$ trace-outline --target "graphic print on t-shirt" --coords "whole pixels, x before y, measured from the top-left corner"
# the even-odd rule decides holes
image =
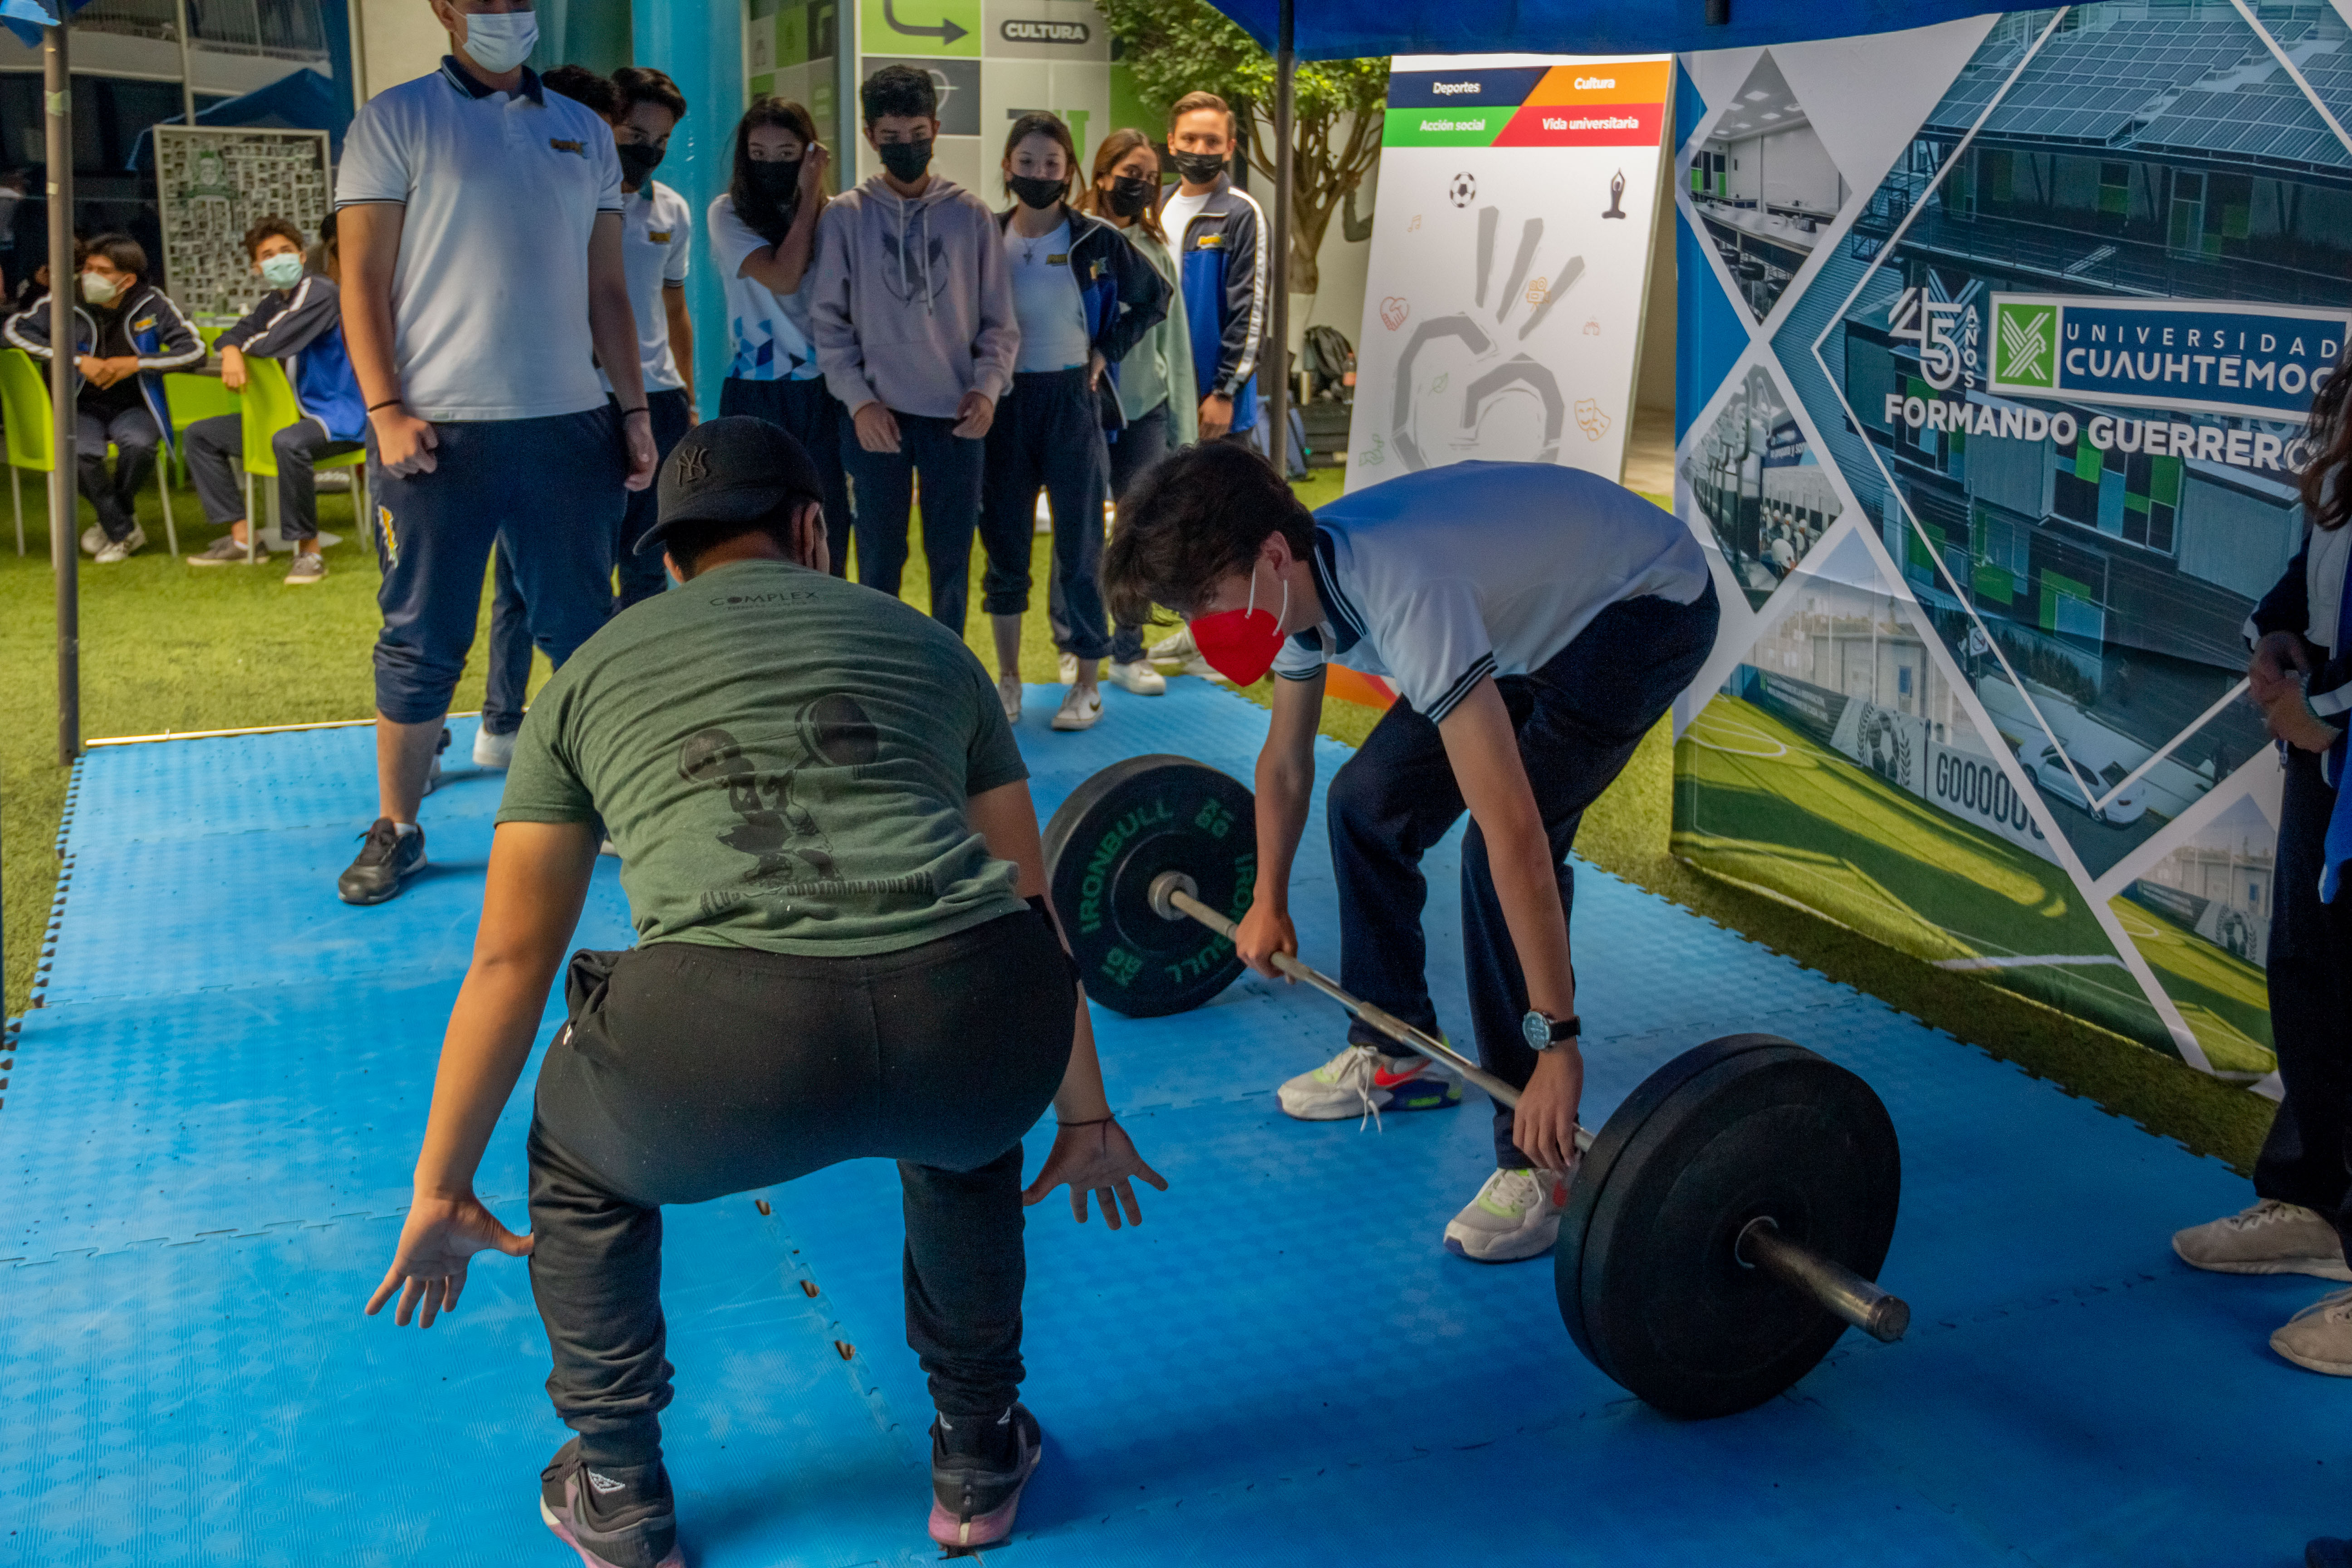
[[[899,878],[846,880],[838,878],[831,837],[817,818],[795,796],[794,783],[804,768],[862,766],[874,761],[878,748],[878,730],[863,707],[852,697],[837,693],[812,700],[799,710],[792,731],[746,742],[724,728],[709,727],[692,733],[681,745],[677,771],[686,782],[724,791],[738,821],[718,838],[722,844],[754,859],[735,888],[708,889],[702,900],[707,913],[773,900],[786,906],[778,912],[822,913],[805,907],[793,910],[792,895],[816,896],[864,893],[936,895],[935,880],[929,870]]]

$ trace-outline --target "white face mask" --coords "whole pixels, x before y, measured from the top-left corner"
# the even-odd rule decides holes
[[[85,301],[93,305],[103,306],[111,304],[121,292],[121,286],[113,279],[92,272],[86,271],[79,275],[79,289]]]
[[[470,60],[490,75],[503,74],[522,65],[538,43],[539,32],[535,12],[519,12],[466,15],[466,35],[462,48]]]
[[[290,289],[302,279],[305,268],[304,258],[298,254],[279,253],[263,261],[259,269],[264,281],[276,289]]]

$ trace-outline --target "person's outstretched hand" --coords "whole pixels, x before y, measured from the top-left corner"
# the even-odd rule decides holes
[[[1062,1128],[1038,1176],[1024,1193],[1024,1205],[1034,1205],[1043,1201],[1057,1186],[1068,1184],[1074,1218],[1083,1225],[1088,1218],[1088,1194],[1092,1192],[1110,1229],[1121,1228],[1121,1206],[1128,1223],[1140,1225],[1142,1215],[1129,1181],[1139,1177],[1160,1192],[1166,1191],[1169,1183],[1143,1161],[1117,1121],[1107,1120],[1097,1123]]]
[[[461,1198],[419,1198],[408,1213],[391,1268],[365,1307],[366,1315],[375,1315],[398,1290],[395,1324],[404,1327],[421,1308],[420,1328],[429,1328],[439,1314],[455,1310],[473,1254],[491,1248],[511,1257],[526,1257],[532,1251],[532,1237],[512,1233],[471,1193]]]

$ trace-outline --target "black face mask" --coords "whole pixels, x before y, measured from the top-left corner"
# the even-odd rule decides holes
[[[923,140],[879,144],[877,151],[881,162],[890,175],[902,183],[911,183],[924,176],[932,155],[933,141],[928,137]]]
[[[1208,184],[1227,169],[1226,155],[1181,151],[1171,153],[1172,160],[1186,180],[1196,184]]]
[[[782,207],[791,207],[796,201],[803,161],[796,158],[789,160],[754,161],[748,163],[751,187],[759,196]]]
[[[1138,217],[1148,209],[1158,188],[1158,182],[1133,175],[1115,176],[1106,197],[1106,204],[1112,214],[1119,217],[1130,219]]]
[[[664,160],[666,148],[644,142],[617,144],[616,153],[626,184],[641,186]]]
[[[1012,175],[1007,178],[1008,187],[1020,202],[1028,207],[1043,211],[1066,197],[1067,187],[1066,181],[1052,180],[1035,176]]]

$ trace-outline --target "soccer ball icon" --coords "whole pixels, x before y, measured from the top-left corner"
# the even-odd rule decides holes
[[[1477,185],[1474,175],[1465,171],[1453,176],[1447,186],[1447,195],[1453,205],[1459,208],[1466,207],[1476,198]]]

